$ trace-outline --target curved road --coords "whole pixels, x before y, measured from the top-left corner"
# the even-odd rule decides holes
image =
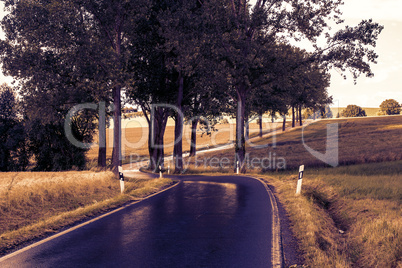
[[[127,207],[75,230],[29,249],[0,259],[0,267],[271,267],[272,215],[270,198],[264,186],[257,180],[245,177],[210,177],[194,176],[186,178],[178,185],[162,193]]]

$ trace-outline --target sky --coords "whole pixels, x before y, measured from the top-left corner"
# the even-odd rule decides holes
[[[355,85],[350,75],[345,81],[337,71],[331,71],[331,84],[328,90],[329,94],[333,96],[334,102],[333,106],[345,107],[350,104],[354,104],[364,107],[378,107],[384,99],[395,99],[401,103],[402,101],[402,17],[400,13],[402,9],[402,0],[344,0],[344,4],[341,8],[345,22],[342,27],[346,25],[355,26],[363,19],[372,19],[385,27],[380,35],[375,50],[379,57],[376,64],[371,66],[374,74],[373,78],[360,77]],[[12,78],[6,77],[1,72],[0,77],[0,84],[5,83],[11,83]],[[3,2],[0,2],[0,17],[3,17]],[[0,38],[4,38],[4,34],[0,31]]]
[[[372,19],[385,27],[380,35],[375,50],[379,57],[376,64],[371,66],[374,74],[373,78],[360,77],[355,86],[352,78],[345,80],[335,71],[331,71],[331,85],[328,92],[334,97],[334,106],[344,107],[350,104],[355,104],[364,107],[378,107],[384,99],[396,99],[400,104],[402,101],[402,17],[400,13],[402,9],[402,0],[346,0],[342,10],[346,25],[355,26],[363,19]]]

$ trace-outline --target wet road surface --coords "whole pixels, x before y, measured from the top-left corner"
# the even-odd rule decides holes
[[[242,177],[198,177],[186,177],[185,181],[171,189],[144,201],[133,205],[106,217],[21,253],[0,263],[0,267],[271,267],[271,206],[269,196],[261,183],[250,178]]]

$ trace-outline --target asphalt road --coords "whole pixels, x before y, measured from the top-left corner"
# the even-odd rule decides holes
[[[75,230],[32,248],[0,262],[0,267],[254,267],[271,267],[271,232],[272,216],[270,199],[263,185],[256,180],[245,177],[207,177],[195,176],[186,178],[183,182],[169,190],[126,208]]]

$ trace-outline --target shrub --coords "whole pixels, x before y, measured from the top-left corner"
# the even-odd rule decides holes
[[[307,108],[306,110],[305,108],[302,115],[303,119],[308,119],[313,118],[314,112],[311,108]]]
[[[366,112],[360,106],[354,105],[348,105],[344,111],[342,111],[342,116],[345,117],[364,117],[366,116]]]
[[[321,117],[324,118],[333,118],[333,114],[329,106],[325,106],[320,109]]]
[[[401,112],[401,106],[396,100],[392,99],[387,99],[381,103],[380,108],[381,112],[382,112],[387,115],[391,115],[400,114]]]
[[[229,124],[229,122],[227,118],[223,118],[220,122],[220,124]]]
[[[380,109],[376,114],[378,116],[382,116],[387,115],[385,112]]]

